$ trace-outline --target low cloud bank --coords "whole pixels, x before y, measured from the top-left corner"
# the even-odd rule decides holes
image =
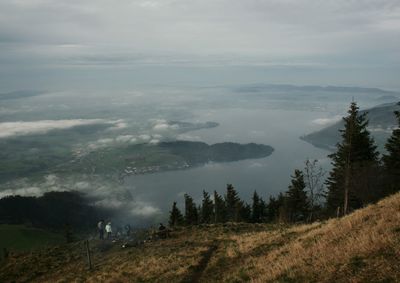
[[[398,129],[398,128],[394,126],[392,127],[386,127],[376,126],[374,127],[368,127],[368,130],[371,132],[383,133],[390,134],[394,131],[392,130]]]
[[[150,121],[153,125],[152,129],[157,132],[172,131],[170,130],[175,131],[180,129],[180,128],[178,124],[171,123],[164,119],[153,119]]]
[[[137,136],[128,134],[126,135],[120,135],[115,137],[111,137],[103,138],[97,140],[89,143],[87,147],[91,150],[95,150],[103,148],[117,146],[127,144],[135,144],[144,143],[157,144],[163,138],[161,135],[157,134],[152,135],[144,134],[139,135]]]
[[[313,120],[312,123],[316,125],[325,126],[331,125],[341,120],[342,116],[338,115],[335,116],[330,118],[318,118]]]
[[[87,125],[104,124],[118,125],[119,121],[109,121],[101,119],[72,119],[68,120],[43,120],[30,122],[22,121],[10,122],[6,122],[0,123],[0,138],[6,138],[15,136],[35,134],[44,134],[52,130],[58,130],[67,129],[79,126]]]

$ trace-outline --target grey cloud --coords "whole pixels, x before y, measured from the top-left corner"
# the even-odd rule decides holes
[[[400,43],[400,3],[396,0],[368,1],[354,0],[321,1],[309,0],[218,0],[123,0],[116,2],[108,0],[63,1],[59,0],[0,0],[0,61],[8,68],[20,69],[22,65],[61,67],[163,65],[188,66],[239,66],[243,65],[264,66],[296,66],[307,67],[335,65],[344,68],[358,66],[381,67],[399,60],[397,50]],[[373,63],[369,58],[375,58]]]
[[[15,136],[37,134],[44,134],[52,130],[58,130],[67,129],[75,127],[84,125],[107,124],[114,125],[119,122],[113,121],[109,121],[101,119],[71,119],[69,120],[50,120],[30,121],[26,121],[4,122],[0,123],[0,138],[7,138]]]

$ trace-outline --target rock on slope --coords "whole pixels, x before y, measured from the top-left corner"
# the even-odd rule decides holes
[[[22,282],[26,281],[41,282],[167,282],[364,282],[400,282],[400,194],[396,194],[364,209],[357,211],[346,217],[308,225],[286,226],[282,225],[244,224],[208,225],[174,231],[170,239],[150,242],[138,247],[123,249],[116,245],[102,245],[92,240],[94,269],[90,271],[86,269],[85,255],[81,243],[47,249],[34,253],[13,255],[0,267],[0,282]]]

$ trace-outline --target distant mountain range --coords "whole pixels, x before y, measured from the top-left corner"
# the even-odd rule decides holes
[[[348,92],[355,93],[372,93],[376,94],[379,93],[383,95],[399,95],[399,92],[385,90],[378,88],[353,87],[337,86],[323,86],[309,85],[301,86],[286,84],[250,84],[248,85],[243,85],[234,89],[238,92],[259,92],[267,90],[284,91],[300,91],[305,92],[303,91],[314,92],[334,92],[343,93],[343,92],[350,93]]]
[[[19,99],[28,97],[37,96],[45,93],[44,91],[32,90],[20,90],[16,91],[13,91],[4,93],[0,93],[0,100],[4,100]]]
[[[379,147],[382,149],[387,139],[396,125],[395,117],[393,112],[400,109],[395,103],[387,103],[365,110],[359,112],[363,113],[368,112],[367,117],[369,121],[369,128]],[[317,147],[330,150],[335,149],[336,143],[340,141],[340,134],[339,130],[345,128],[342,120],[321,130],[301,137],[301,139],[310,143]]]

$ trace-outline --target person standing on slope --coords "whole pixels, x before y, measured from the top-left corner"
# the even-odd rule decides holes
[[[104,220],[100,220],[97,225],[99,235],[99,239],[102,240],[104,239]]]
[[[105,227],[105,228],[107,235],[107,239],[111,239],[112,233],[111,221],[110,223],[109,221]]]

